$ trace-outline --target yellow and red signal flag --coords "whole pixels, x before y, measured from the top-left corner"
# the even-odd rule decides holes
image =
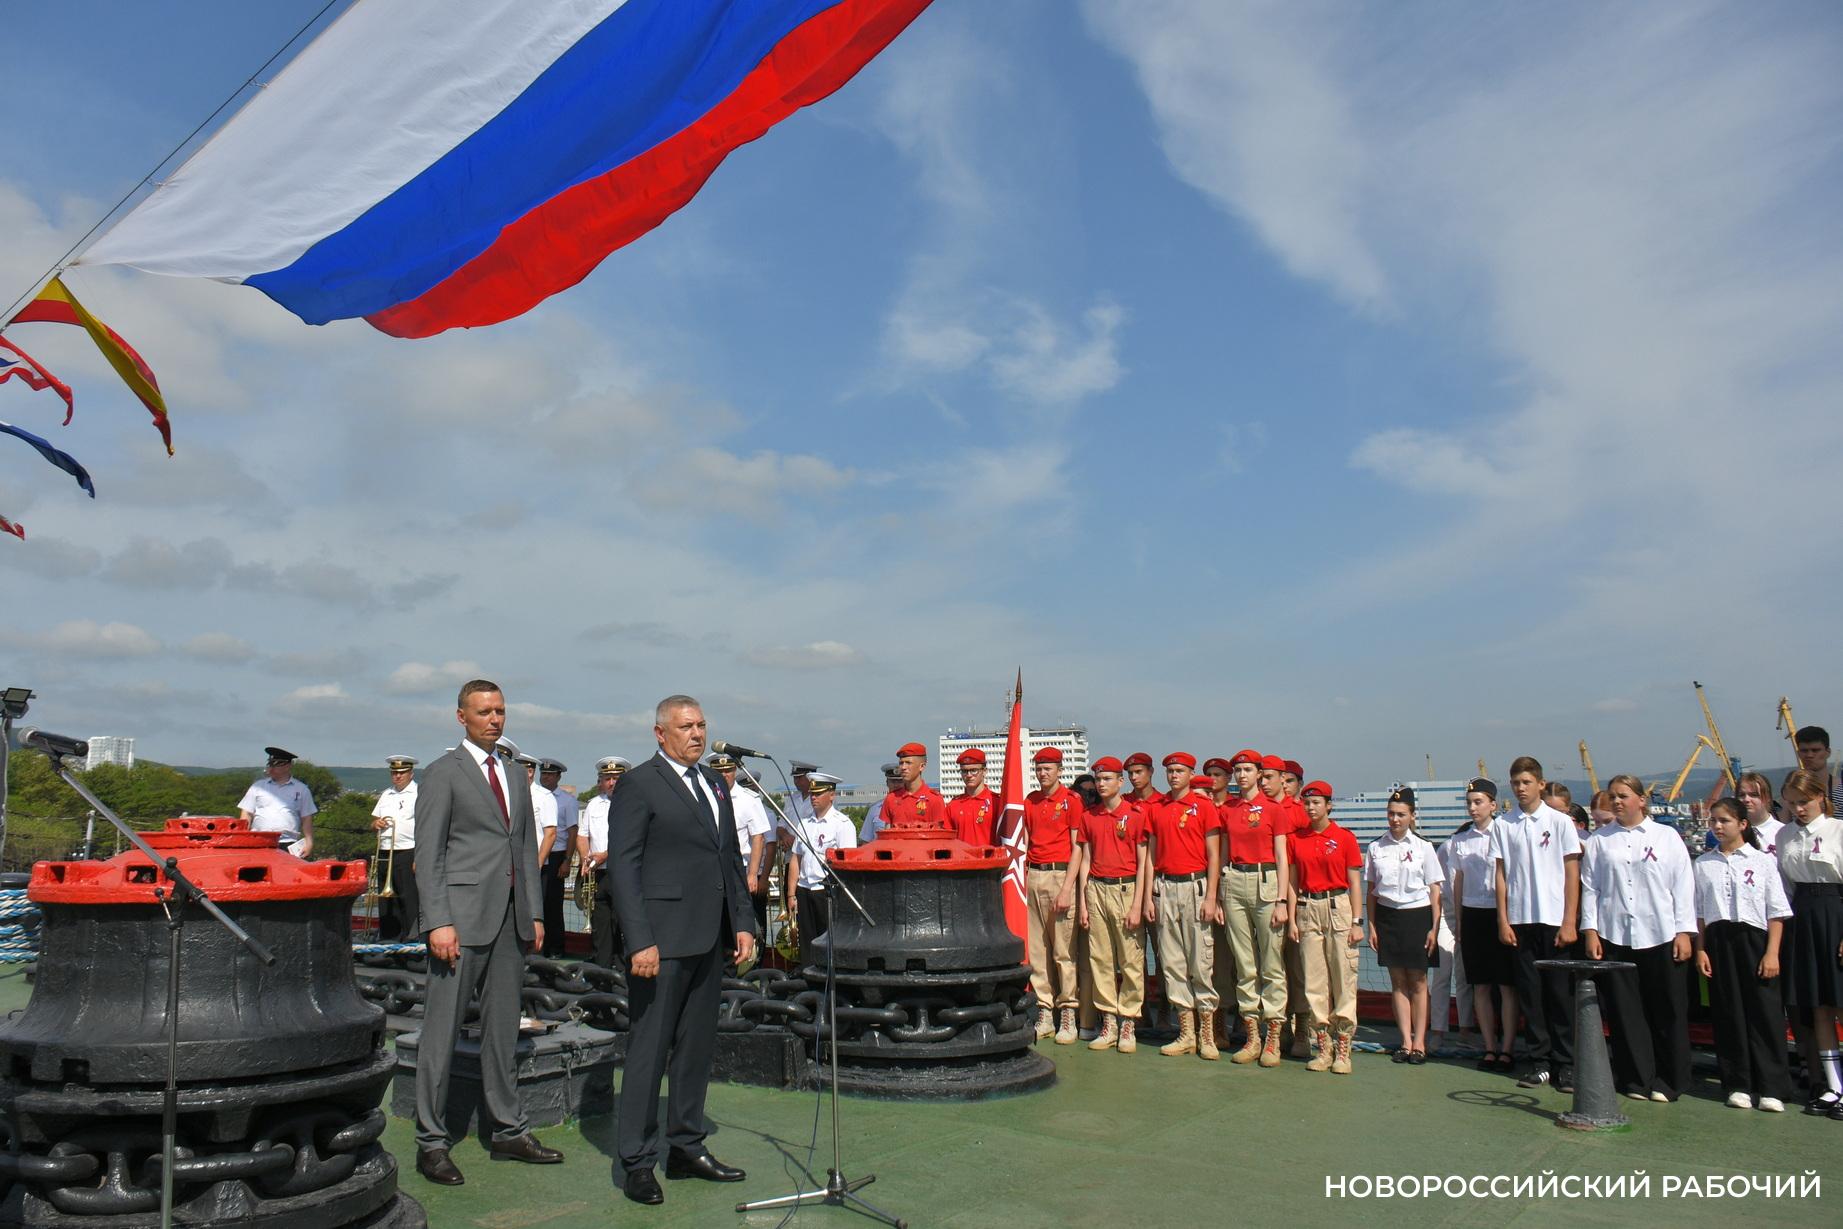
[[[170,425],[164,400],[153,372],[133,347],[84,308],[59,278],[55,277],[9,321],[8,325],[28,323],[60,323],[83,328],[113,368],[149,411],[170,456],[173,452]]]

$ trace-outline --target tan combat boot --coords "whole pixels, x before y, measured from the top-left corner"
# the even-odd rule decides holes
[[[1216,1028],[1219,1023],[1218,1014],[1213,1008],[1199,1011],[1199,1022],[1197,1040],[1197,1046],[1200,1057],[1206,1060],[1215,1061],[1221,1057],[1216,1038]]]
[[[1328,1029],[1318,1028],[1314,1030],[1313,1040],[1315,1055],[1305,1064],[1308,1071],[1323,1072],[1330,1068],[1333,1057],[1333,1045]]]
[[[1121,1021],[1117,1048],[1120,1053],[1132,1053],[1136,1051],[1136,1021],[1130,1018],[1126,1018]]]
[[[1349,1032],[1341,1031],[1335,1036],[1334,1047],[1334,1055],[1330,1070],[1333,1074],[1352,1074],[1351,1053],[1352,1037]]]
[[[1099,1032],[1095,1038],[1089,1042],[1087,1048],[1092,1051],[1103,1051],[1114,1048],[1118,1045],[1120,1039],[1117,1027],[1117,1017],[1111,1014],[1103,1014]]]
[[[1255,1016],[1243,1016],[1242,1021],[1246,1036],[1243,1047],[1231,1056],[1231,1062],[1240,1065],[1252,1062],[1259,1056],[1261,1043],[1259,1018]]]
[[[1283,1021],[1276,1019],[1265,1021],[1265,1038],[1257,1063],[1262,1067],[1275,1067],[1281,1063],[1281,1036]]]
[[[1166,1056],[1186,1055],[1195,1053],[1197,1046],[1195,1023],[1195,1012],[1189,1009],[1181,1009],[1178,1013],[1180,1028],[1178,1037],[1160,1048],[1160,1054]]]
[[[1212,1013],[1214,1021],[1212,1036],[1214,1043],[1221,1048],[1227,1048],[1231,1043],[1227,1013],[1219,1011]]]
[[[1306,1059],[1312,1056],[1315,1038],[1315,1032],[1311,1017],[1307,1015],[1294,1016],[1291,1047],[1291,1057],[1298,1059]]]
[[[1076,1009],[1072,1007],[1063,1007],[1059,1013],[1059,1025],[1054,1035],[1056,1044],[1061,1045],[1073,1044],[1078,1039],[1076,1016]]]

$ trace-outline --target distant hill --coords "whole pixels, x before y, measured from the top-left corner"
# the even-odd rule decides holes
[[[389,785],[389,770],[382,766],[321,766],[336,777],[346,791],[376,794]],[[264,775],[265,769],[260,766],[227,768],[173,765],[174,770],[185,775],[197,777],[233,774],[245,776],[252,781]]]
[[[1707,798],[1721,771],[1712,767],[1699,767],[1689,774],[1679,801],[1697,801]],[[1586,805],[1592,795],[1586,779],[1563,776],[1558,779],[1568,786],[1576,802]],[[1763,772],[1776,790],[1793,765],[1759,769],[1757,765],[1743,764],[1743,770]],[[1680,765],[1672,769],[1639,775],[1648,784],[1660,782],[1666,790],[1680,769]],[[1596,768],[1600,770],[1602,785],[1618,768],[1609,770],[1596,763]],[[1505,783],[1499,780],[1501,790]]]

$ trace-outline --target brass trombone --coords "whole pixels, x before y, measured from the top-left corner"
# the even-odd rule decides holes
[[[365,902],[369,918],[368,932],[374,939],[381,936],[382,922],[379,904],[381,900],[394,898],[394,858],[388,857],[384,849],[385,829],[379,829],[373,858],[369,861]],[[393,816],[388,828],[394,853],[396,821]]]
[[[593,934],[593,920],[594,902],[597,884],[596,870],[581,855],[577,854],[577,871],[574,897],[577,908],[584,914],[585,933]]]

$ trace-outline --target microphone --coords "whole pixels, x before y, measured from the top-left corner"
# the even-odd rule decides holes
[[[725,754],[739,758],[745,757],[754,758],[771,759],[771,755],[735,743],[716,740],[711,743],[711,750],[718,754]]]
[[[28,727],[18,731],[17,742],[23,747],[41,751],[56,758],[72,757],[87,759],[89,752],[89,743],[85,740]]]

